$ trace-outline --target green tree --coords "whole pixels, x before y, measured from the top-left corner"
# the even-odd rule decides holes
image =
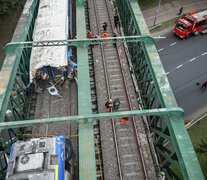
[[[12,13],[10,12],[15,8],[17,4],[20,0],[0,0],[0,15]]]
[[[204,154],[207,155],[207,141],[202,139],[201,137],[200,143],[199,141],[198,147],[195,148],[196,152],[200,154]]]

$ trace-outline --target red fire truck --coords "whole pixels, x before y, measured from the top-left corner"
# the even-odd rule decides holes
[[[174,34],[178,36],[182,39],[186,39],[192,34],[197,35],[200,33],[207,33],[207,8],[196,12],[197,11],[193,11],[185,15],[185,17],[179,20],[176,25],[174,29]]]

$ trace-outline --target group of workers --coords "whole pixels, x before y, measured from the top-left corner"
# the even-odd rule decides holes
[[[117,111],[118,110],[120,106],[120,102],[119,98],[115,98],[114,100],[110,99],[106,101],[105,105],[107,109],[106,110],[107,112],[111,112],[112,110]],[[121,121],[121,124],[126,124],[128,120],[128,117],[123,117]]]
[[[107,108],[107,112],[110,112],[113,108],[114,111],[118,110],[120,106],[120,102],[119,98],[115,98],[114,101],[111,99],[107,100],[105,104],[106,108]]]
[[[106,33],[108,25],[107,21],[105,19],[102,28],[103,26],[103,32],[104,32],[101,37],[104,38],[108,38],[109,37],[107,33]],[[114,21],[115,27],[116,29],[119,23],[119,18],[117,13],[114,17]],[[87,38],[98,38],[100,37],[96,35],[94,36],[93,36],[91,31],[89,29],[87,33]],[[104,41],[106,42],[108,40],[105,39]],[[106,43],[104,43],[104,46],[106,46]]]

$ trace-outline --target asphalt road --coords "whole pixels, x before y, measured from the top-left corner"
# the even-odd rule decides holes
[[[186,121],[190,121],[207,112],[207,88],[206,91],[201,90],[202,83],[207,81],[207,34],[203,35],[193,36],[193,35],[186,40],[181,40],[175,36],[174,36],[172,30],[162,36],[166,36],[166,39],[156,40],[156,46],[165,70],[167,74],[171,87],[173,91],[179,107],[183,108],[185,112],[184,119]],[[195,84],[200,81],[200,86]]]

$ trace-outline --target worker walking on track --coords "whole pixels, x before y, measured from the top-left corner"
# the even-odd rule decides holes
[[[119,22],[119,18],[117,14],[116,16],[115,14],[114,19],[115,28],[117,28]]]
[[[107,33],[103,33],[102,38],[108,38],[108,34]],[[108,40],[105,39],[104,41],[106,42]],[[106,43],[104,43],[104,46],[106,46]]]
[[[126,124],[129,118],[127,117],[123,117],[121,121],[121,124]]]
[[[108,25],[106,21],[106,19],[103,24],[103,26],[104,34],[107,30],[107,27]]]
[[[115,98],[115,100],[113,102],[113,106],[114,110],[118,110],[120,106],[120,102],[119,98]]]
[[[112,99],[110,99],[106,101],[105,105],[107,109],[107,112],[110,112],[113,107],[113,103]]]
[[[89,30],[88,29],[87,36],[88,38],[92,38],[93,36],[92,37],[92,32]]]

